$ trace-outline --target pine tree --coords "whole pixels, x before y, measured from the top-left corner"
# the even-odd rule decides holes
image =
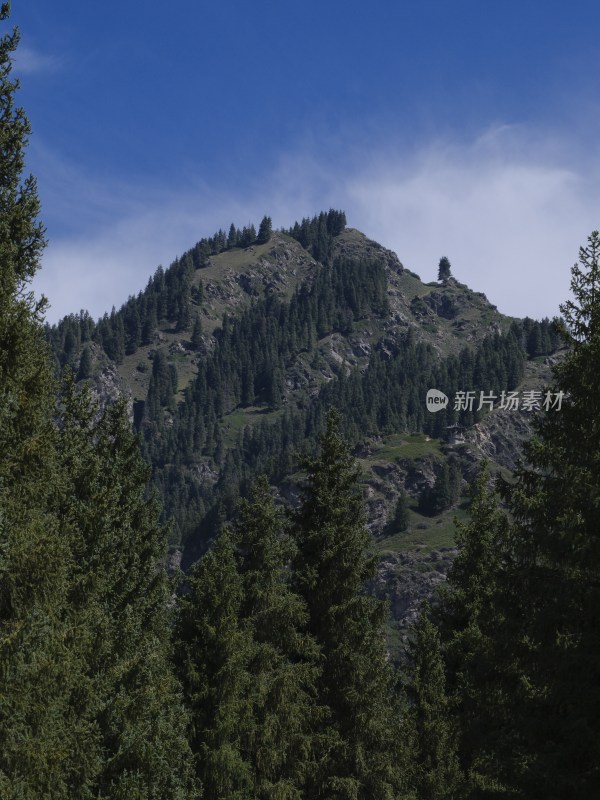
[[[508,519],[499,506],[499,498],[492,488],[486,463],[471,488],[471,499],[468,524],[457,523],[456,543],[459,551],[440,594],[440,605],[436,612],[441,635],[452,714],[456,719],[460,762],[474,790],[491,793],[505,791],[509,759],[520,757],[518,741],[511,733],[509,698],[518,696],[521,674],[514,664],[514,631],[508,620],[512,612],[509,599],[503,588],[508,567],[510,538]]]
[[[105,348],[108,356],[117,364],[121,364],[125,355],[125,336],[124,325],[122,315],[116,313],[114,306],[110,318],[110,333],[107,340]]]
[[[180,599],[176,629],[176,665],[183,687],[186,706],[191,716],[190,744],[196,759],[198,777],[203,787],[204,795],[212,800],[247,800],[253,784],[253,767],[249,753],[244,751],[243,742],[251,737],[253,729],[252,702],[252,682],[248,668],[252,653],[251,631],[240,621],[243,596],[243,584],[236,565],[234,548],[228,533],[222,530],[214,547],[193,568],[189,581],[189,592]]]
[[[238,242],[239,234],[233,222],[231,224],[228,235],[227,242],[227,247],[230,249],[236,246]]]
[[[86,387],[80,395],[69,380],[63,400],[64,409],[60,434],[61,487],[56,502],[62,537],[71,543],[75,562],[71,579],[69,603],[73,632],[67,641],[82,671],[76,697],[78,728],[87,733],[76,751],[82,765],[73,769],[75,775],[87,766],[91,774],[73,788],[73,798],[108,796],[117,800],[138,797],[147,800],[179,800],[193,796],[191,761],[179,688],[171,673],[168,607],[171,589],[162,565],[166,544],[165,531],[158,523],[158,506],[145,496],[149,469],[142,460],[122,402],[100,413],[90,401]]]
[[[391,529],[394,533],[399,532],[403,532],[407,530],[409,523],[409,506],[407,493],[402,489],[396,502],[393,519],[391,523]]]
[[[562,409],[548,407],[526,452],[530,467],[519,470],[516,485],[505,489],[514,519],[513,568],[504,593],[515,602],[515,656],[524,675],[525,697],[517,697],[512,710],[517,739],[524,742],[524,756],[513,763],[513,782],[524,795],[531,798],[576,796],[590,799],[600,793],[600,633],[597,622],[600,611],[600,425],[600,233],[594,231],[580,250],[578,263],[573,267],[571,286],[573,298],[560,307],[565,321],[564,334],[572,349],[554,371],[557,391],[563,392]]]
[[[176,331],[179,332],[189,329],[191,322],[191,313],[187,290],[179,299],[179,301],[176,316]]]
[[[259,226],[258,234],[256,240],[257,244],[262,244],[267,242],[271,239],[272,233],[272,222],[270,217],[264,216]]]
[[[147,311],[142,323],[141,344],[146,345],[151,344],[157,328],[158,326],[156,301],[153,297],[152,300],[148,305]]]
[[[408,652],[409,670],[408,697],[410,704],[405,725],[414,738],[414,783],[419,800],[448,800],[456,798],[463,779],[459,768],[455,724],[447,692],[439,631],[430,618],[431,608],[425,604],[417,621],[412,629]]]
[[[600,235],[594,232],[580,252],[580,263],[573,268],[573,300],[562,307],[572,352],[555,368],[555,394],[565,392],[561,411],[550,407],[537,423],[537,435],[527,447],[528,466],[518,470],[516,483],[503,485],[513,522],[509,524],[488,487],[485,473],[478,481],[471,509],[471,522],[457,538],[461,549],[442,595],[441,626],[449,685],[460,723],[460,757],[471,779],[473,796],[560,797],[596,797],[600,786],[598,739],[599,677],[596,656],[600,643],[595,622],[600,604],[597,534],[600,529],[597,455],[600,445],[597,421],[600,413],[598,375],[600,355],[598,288],[600,284]]]
[[[139,309],[139,303],[132,298],[125,308],[123,314],[124,318],[125,336],[125,353],[128,355],[134,354],[139,346],[141,339],[141,325]]]
[[[526,346],[529,357],[534,358],[542,353],[542,338],[541,329],[539,324],[534,324],[528,337]]]
[[[76,666],[71,663],[65,641],[69,627],[66,606],[72,560],[68,544],[60,536],[56,518],[51,511],[51,500],[56,484],[56,444],[53,423],[55,388],[48,364],[48,356],[40,323],[44,306],[29,290],[29,284],[37,270],[45,241],[43,228],[38,221],[39,206],[34,177],[22,178],[25,150],[30,128],[23,110],[14,106],[18,82],[11,80],[12,58],[20,37],[16,30],[0,38],[0,342],[0,587],[0,796],[9,800],[46,797],[52,800],[68,796],[68,776],[80,731],[77,720],[68,710]],[[9,3],[1,4],[0,20],[8,19]]]
[[[439,260],[438,271],[438,281],[446,283],[451,276],[451,266],[450,262],[446,256],[444,256]]]
[[[451,507],[453,503],[457,500],[459,494],[461,477],[460,472],[456,464],[444,461],[441,468],[438,473],[433,487],[425,487],[419,499],[419,509],[421,513],[434,515],[438,514]]]
[[[198,774],[210,798],[259,797],[268,800],[300,800],[317,756],[313,731],[319,711],[316,705],[314,686],[317,652],[314,642],[302,630],[307,616],[303,601],[290,590],[287,568],[292,543],[282,530],[282,520],[272,501],[267,482],[259,480],[250,501],[242,501],[232,532],[222,531],[213,550],[200,560],[190,582],[191,592],[181,600],[177,629],[177,663],[185,688],[186,700],[192,716],[192,746],[198,758]]]
[[[232,536],[235,543],[238,572],[242,579],[243,598],[239,616],[252,634],[252,657],[248,666],[252,681],[253,711],[253,733],[246,746],[254,766],[253,796],[273,800],[305,797],[304,788],[315,769],[317,742],[313,732],[323,709],[317,708],[314,685],[317,671],[318,650],[312,638],[303,632],[307,619],[305,603],[290,589],[288,568],[293,552],[292,540],[284,530],[283,522],[273,503],[268,483],[264,478],[259,480],[249,501],[241,501]]]
[[[362,500],[358,490],[358,472],[350,451],[339,434],[339,415],[330,411],[319,455],[306,463],[308,481],[299,511],[295,514],[295,532],[299,551],[295,563],[295,580],[298,591],[305,600],[309,613],[308,629],[322,651],[322,669],[318,684],[320,702],[330,710],[327,732],[331,740],[317,783],[310,796],[360,800],[395,797],[400,778],[397,773],[394,744],[391,674],[386,658],[383,630],[384,606],[365,593],[365,582],[374,576],[375,560],[367,554],[371,536],[366,529]]]
[[[82,351],[77,375],[77,380],[85,380],[91,377],[93,364],[90,347],[89,346],[85,346]]]
[[[16,84],[9,80],[10,58],[19,38],[15,33],[0,40],[0,171],[0,250],[3,267],[0,282],[0,391],[2,398],[0,417],[0,513],[0,795],[8,800],[61,799],[184,797],[186,745],[177,708],[177,694],[166,666],[166,586],[157,565],[156,523],[145,524],[153,511],[146,501],[140,469],[147,470],[132,449],[126,418],[106,416],[101,428],[86,432],[85,447],[75,445],[67,418],[59,433],[53,424],[57,406],[40,321],[43,306],[26,289],[37,268],[44,241],[43,230],[36,220],[38,205],[33,178],[19,183],[28,122],[12,102]],[[0,16],[6,19],[8,8],[4,4]],[[104,579],[112,571],[113,583]]]
[[[192,332],[191,341],[191,345],[193,350],[198,351],[202,345],[203,341],[202,334],[202,325],[201,320],[198,314],[195,317]]]

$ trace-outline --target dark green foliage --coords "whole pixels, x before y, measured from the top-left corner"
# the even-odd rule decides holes
[[[125,337],[123,317],[113,308],[109,318],[106,314],[100,326],[99,325],[102,345],[109,358],[118,364],[122,363],[125,353]]]
[[[89,345],[85,346],[81,353],[79,368],[77,374],[77,380],[84,380],[91,377],[92,373],[93,362]]]
[[[285,571],[294,548],[274,507],[266,481],[259,481],[251,500],[242,504],[232,533],[222,532],[214,549],[196,565],[190,583],[190,593],[181,600],[177,629],[177,661],[192,719],[192,746],[197,756],[198,774],[210,798],[255,797],[270,799],[301,800],[303,787],[314,770],[315,752],[313,728],[319,715],[314,694],[317,650],[309,636],[302,632],[307,617],[304,603],[289,589],[289,574]]]
[[[440,616],[449,687],[460,725],[460,759],[469,777],[473,797],[516,797],[530,800],[569,797],[594,798],[600,789],[599,715],[600,709],[598,658],[600,643],[596,621],[600,602],[599,509],[598,420],[600,413],[600,347],[598,289],[600,282],[600,235],[594,231],[573,270],[573,299],[561,307],[565,318],[564,334],[571,351],[554,369],[557,390],[564,392],[561,411],[549,408],[536,423],[537,435],[526,449],[528,464],[518,470],[514,484],[504,484],[503,492],[511,517],[510,525],[487,486],[485,474],[478,480],[469,525],[459,532],[460,551],[443,594]],[[526,320],[523,328],[534,355],[542,338]]]
[[[498,498],[491,487],[486,465],[471,488],[470,521],[465,525],[458,523],[456,537],[459,552],[441,593],[441,603],[437,613],[441,628],[449,692],[455,719],[458,724],[458,754],[477,798],[477,791],[501,794],[508,760],[519,758],[518,740],[510,734],[510,710],[507,698],[521,696],[520,677],[509,648],[514,633],[507,621],[510,614],[510,602],[503,589],[508,562],[509,530],[507,517],[499,507]]]
[[[529,318],[525,318],[522,322],[522,333],[523,343],[529,357],[534,358],[541,355],[549,355],[553,353],[564,343],[560,333],[561,322],[557,319],[550,321],[547,317],[539,321],[534,321]]]
[[[192,332],[191,341],[191,345],[193,350],[198,351],[201,347],[203,342],[202,335],[202,325],[201,320],[199,315],[196,315],[194,321]]]
[[[275,509],[267,481],[261,478],[248,501],[242,501],[232,534],[236,547],[238,570],[243,582],[243,599],[240,616],[252,633],[253,650],[249,668],[254,687],[253,702],[254,730],[250,744],[254,774],[253,790],[257,797],[272,798],[300,798],[319,757],[317,739],[314,730],[324,710],[317,707],[315,686],[318,658],[318,650],[314,641],[304,631],[307,620],[307,610],[301,598],[290,589],[288,567],[295,549],[279,512]]]
[[[146,500],[145,484],[148,474],[121,408],[104,413],[96,424],[96,414],[69,384],[61,424],[56,428],[56,386],[51,376],[41,323],[42,303],[37,303],[27,287],[37,268],[44,243],[43,230],[37,221],[38,205],[33,178],[20,182],[28,123],[22,111],[13,107],[15,84],[9,80],[11,58],[19,37],[16,33],[0,38],[0,261],[0,712],[0,796],[5,800],[172,799],[192,798],[183,712],[168,664],[167,602],[171,591],[159,564],[166,541],[157,523],[157,508]],[[69,330],[68,360],[76,357],[87,323],[83,315]]]
[[[358,488],[358,473],[352,457],[338,430],[338,417],[330,412],[319,455],[306,463],[308,482],[293,523],[299,551],[294,563],[294,582],[309,611],[308,629],[321,649],[321,671],[318,682],[319,699],[330,710],[325,730],[332,743],[309,796],[332,798],[394,798],[400,783],[397,767],[395,732],[393,723],[392,677],[386,657],[383,632],[384,606],[365,593],[365,584],[375,573],[375,559],[367,554],[371,536],[366,529],[362,501]]]
[[[239,232],[238,241],[238,246],[245,248],[255,243],[257,234],[256,235],[256,230],[253,224],[250,224],[247,228],[246,226]]]
[[[178,303],[175,315],[176,321],[176,327],[175,325],[176,332],[180,332],[189,329],[191,325],[191,317],[190,306],[188,296],[188,292],[185,292]]]
[[[433,487],[426,487],[422,492],[419,499],[419,510],[422,514],[431,515],[436,515],[448,509],[455,503],[458,498],[460,493],[461,477],[460,469],[456,463],[451,461],[444,461],[439,470]]]
[[[594,798],[600,790],[600,672],[599,667],[600,637],[597,621],[600,608],[600,468],[598,458],[600,439],[598,420],[600,416],[600,235],[595,230],[579,253],[579,263],[573,266],[571,288],[574,297],[561,307],[565,322],[564,333],[571,348],[569,354],[554,370],[556,384],[565,394],[561,411],[550,409],[541,418],[535,438],[526,451],[530,467],[519,471],[515,487],[507,488],[509,506],[514,517],[513,568],[506,591],[515,603],[515,639],[522,646],[516,651],[526,690],[512,710],[518,738],[524,742],[525,757],[513,765],[515,786],[528,798],[577,796],[583,798]]]
[[[444,256],[439,260],[438,271],[438,281],[443,282],[447,282],[451,275],[451,266],[450,262],[446,256]]]
[[[142,325],[138,305],[134,303],[129,303],[123,311],[123,321],[125,340],[125,352],[127,355],[135,353],[141,342],[142,330]]]
[[[10,78],[13,54],[19,40],[17,31],[0,38],[0,344],[0,795],[8,800],[65,797],[72,752],[77,749],[77,722],[68,703],[72,686],[70,658],[65,640],[70,625],[64,613],[72,561],[68,543],[61,538],[56,518],[51,511],[51,499],[56,485],[56,446],[52,421],[55,389],[50,373],[40,320],[44,304],[36,302],[28,286],[37,270],[45,242],[43,228],[37,220],[39,209],[35,180],[31,177],[22,180],[26,144],[30,129],[23,111],[14,104],[17,83]],[[8,4],[3,4],[0,18],[8,17]]]
[[[249,795],[253,778],[252,763],[242,744],[252,732],[251,676],[247,668],[251,657],[251,633],[241,622],[240,616],[243,593],[242,581],[236,566],[234,549],[229,535],[223,532],[213,549],[197,563],[188,581],[189,591],[180,599],[176,635],[176,664],[184,690],[184,697],[191,719],[190,744],[196,759],[196,769],[206,796],[218,800],[245,800]]]
[[[401,490],[395,505],[394,515],[389,527],[391,533],[403,532],[407,530],[409,523],[409,505],[407,493],[403,490]]]
[[[239,232],[233,223],[232,223],[230,227],[228,236],[227,240],[227,244],[228,248],[236,247],[239,241],[239,236],[240,236]]]
[[[407,689],[409,704],[405,725],[413,739],[414,776],[413,781],[419,800],[453,800],[458,797],[463,779],[458,764],[456,731],[450,703],[447,694],[439,631],[430,618],[430,607],[425,605],[418,620],[413,627],[407,655],[409,663],[409,680]]]
[[[167,606],[171,588],[161,565],[165,555],[166,531],[159,526],[157,503],[148,501],[145,490],[149,467],[140,459],[138,444],[131,433],[123,402],[99,414],[85,393],[77,395],[71,382],[67,384],[60,438],[61,485],[56,505],[62,539],[71,542],[75,563],[70,580],[68,600],[73,632],[67,641],[81,672],[77,689],[78,771],[74,772],[72,790],[77,798],[104,796],[115,798],[183,798],[192,796],[185,719],[176,682],[170,672]]]
[[[176,371],[173,373],[174,365],[168,363],[165,354],[161,349],[154,353],[152,372],[146,404],[148,418],[153,421],[160,422],[163,407],[172,407],[174,394],[177,387],[177,382]]]
[[[272,235],[272,221],[270,217],[265,216],[262,220],[259,227],[258,235],[256,240],[257,244],[261,244],[265,243],[269,241]]]
[[[346,217],[344,212],[331,209],[328,213],[323,212],[311,219],[306,218],[300,223],[296,222],[294,226],[286,232],[294,238],[319,261],[326,264],[330,261],[333,248],[333,239],[345,229],[346,223]]]

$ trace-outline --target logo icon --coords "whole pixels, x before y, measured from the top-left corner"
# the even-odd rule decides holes
[[[426,400],[427,410],[434,413],[447,407],[449,401],[447,396],[442,392],[436,389],[431,389],[427,391]]]

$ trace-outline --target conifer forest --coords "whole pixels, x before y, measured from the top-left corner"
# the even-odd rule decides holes
[[[391,253],[349,226],[344,211],[331,209],[276,230],[270,218],[208,236],[151,276],[145,288],[97,320],[83,311],[47,324],[44,303],[30,288],[47,242],[35,178],[24,169],[31,128],[10,69],[20,39],[4,3],[1,10],[0,68],[0,800],[595,800],[600,797],[600,234],[595,230],[581,247],[560,319],[505,318],[485,297],[459,282],[446,255],[439,262],[438,281],[426,285]],[[519,395],[535,405],[523,414],[495,411],[491,402]],[[433,386],[452,401],[431,414],[425,398]],[[476,402],[453,402],[466,389]]]

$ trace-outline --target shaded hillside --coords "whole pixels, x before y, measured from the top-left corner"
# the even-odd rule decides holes
[[[297,450],[313,450],[327,407],[337,405],[345,416],[345,434],[364,462],[366,495],[371,529],[392,548],[390,520],[401,489],[407,492],[411,503],[410,530],[427,532],[456,502],[483,451],[503,468],[512,466],[505,452],[518,447],[528,430],[527,415],[500,416],[475,410],[454,411],[453,405],[434,415],[425,410],[425,393],[434,386],[452,398],[458,390],[499,392],[514,389],[537,367],[528,358],[539,358],[556,350],[557,338],[550,324],[504,317],[485,297],[453,279],[426,284],[404,267],[395,254],[345,224],[344,213],[331,211],[249,243],[222,232],[201,241],[166,269],[159,268],[142,293],[96,323],[85,314],[69,317],[47,332],[60,370],[70,364],[81,377],[118,387],[132,398],[132,416],[172,528],[173,545],[184,549],[187,564],[200,553],[258,473],[265,473],[293,503]],[[458,490],[435,500],[435,481],[451,466]],[[444,444],[449,426],[458,424],[468,433],[460,451]],[[449,519],[422,542],[429,553],[439,530],[447,530],[442,547],[453,546]],[[433,498],[429,516],[423,513],[427,491]],[[406,542],[394,540],[393,549],[405,549]]]

